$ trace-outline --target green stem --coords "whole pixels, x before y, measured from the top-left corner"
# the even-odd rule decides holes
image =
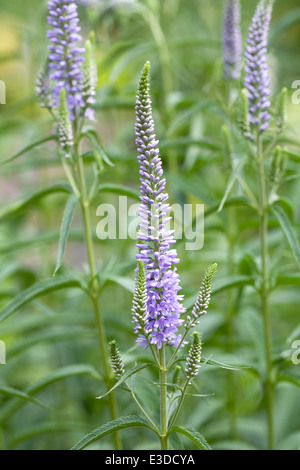
[[[139,401],[136,396],[133,390],[132,390],[126,380],[125,383],[128,388],[133,399],[137,405],[138,407],[145,417],[153,427],[153,428],[159,435],[159,431],[156,425],[152,419],[148,414]]]
[[[230,415],[230,431],[232,439],[237,439],[238,434],[237,431],[237,418],[236,401],[234,397],[234,392],[237,386],[235,375],[230,371],[227,372],[227,387],[228,407]],[[234,256],[236,240],[236,207],[229,207],[228,210],[228,251],[227,255],[228,259],[228,276],[234,276]],[[227,339],[227,350],[229,354],[233,352],[234,348],[234,323],[235,305],[233,297],[233,292],[230,288],[227,295],[227,302],[228,308],[226,321]]]
[[[173,425],[174,425],[177,418],[182,407],[183,402],[185,397],[186,391],[189,384],[189,380],[187,379],[183,387],[181,395],[176,409],[174,413],[170,423],[169,428],[172,429]]]
[[[165,348],[163,344],[159,352],[160,358],[160,408],[161,430],[160,436],[161,446],[161,450],[168,450],[168,434],[167,411],[167,372],[165,356]]]
[[[105,375],[106,386],[109,391],[112,385],[112,375],[107,348],[107,340],[103,318],[100,308],[99,298],[100,290],[99,281],[97,275],[95,256],[94,250],[92,229],[90,215],[90,202],[88,198],[86,184],[84,166],[82,159],[80,156],[78,138],[75,147],[75,159],[78,165],[77,166],[81,196],[80,200],[83,218],[86,246],[89,266],[91,279],[90,294],[92,300],[96,323],[98,338]],[[110,413],[113,420],[118,417],[117,406],[115,395],[112,391],[108,397]],[[114,442],[116,450],[120,450],[122,446],[118,433],[114,433]]]
[[[169,370],[172,366],[175,358],[183,343],[185,339],[190,328],[187,328],[182,336],[182,337],[178,345],[174,351],[170,359],[167,364],[167,370]]]
[[[258,156],[257,160],[258,168],[259,189],[261,210],[260,211],[260,239],[261,261],[261,287],[260,291],[261,305],[261,309],[264,327],[265,351],[266,369],[265,374],[266,406],[268,425],[268,446],[269,450],[274,450],[273,408],[273,396],[272,373],[271,340],[271,335],[268,303],[269,289],[268,242],[268,218],[267,195],[266,182],[263,158],[262,143],[260,137],[258,137],[257,142]]]

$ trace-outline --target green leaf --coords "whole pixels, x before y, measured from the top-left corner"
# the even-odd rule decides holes
[[[300,8],[296,8],[289,11],[285,14],[278,18],[280,19],[275,23],[274,23],[271,29],[269,40],[269,42],[270,48],[274,43],[282,33],[288,29],[296,23],[300,21]]]
[[[5,254],[9,253],[26,248],[38,248],[41,244],[45,244],[56,243],[59,238],[59,233],[58,229],[53,231],[49,231],[46,233],[41,233],[36,235],[31,238],[26,238],[18,239],[4,243],[0,244],[0,254]],[[84,233],[82,229],[72,229],[69,235],[69,239],[76,241],[82,241],[84,238]]]
[[[300,274],[292,274],[290,275],[281,275],[277,276],[276,281],[276,286],[300,286]]]
[[[180,433],[184,435],[190,439],[196,445],[203,450],[212,450],[211,448],[204,437],[197,431],[193,428],[189,426],[174,426],[171,430],[169,434],[174,433],[172,432]]]
[[[224,369],[231,370],[236,370],[234,371],[240,370],[241,366],[237,366],[235,366],[223,363],[219,361],[213,360],[210,358],[208,358],[202,357],[201,362],[207,363],[208,364],[217,366]],[[242,367],[246,367],[244,366],[242,366]]]
[[[23,210],[29,206],[35,204],[39,200],[46,196],[53,194],[60,193],[72,193],[72,189],[71,189],[70,185],[63,183],[59,183],[50,186],[46,188],[41,189],[35,192],[21,200],[14,202],[8,206],[4,207],[0,210],[0,220],[2,221],[7,218],[11,217]]]
[[[186,194],[190,194],[195,196],[205,203],[209,205],[213,205],[213,199],[207,194],[203,188],[203,185],[199,185],[199,178],[194,177],[190,176],[189,178],[180,174],[176,175],[168,172],[167,177],[168,184],[172,186],[176,190],[181,191]]]
[[[66,244],[70,230],[73,217],[76,207],[78,199],[73,193],[69,198],[67,202],[63,216],[60,232],[59,245],[57,261],[53,276],[55,275],[61,266],[65,250]]]
[[[31,286],[27,289],[21,292],[7,305],[0,311],[0,322],[3,321],[20,308],[26,304],[39,296],[48,294],[48,293],[62,289],[71,288],[84,288],[81,282],[73,277],[65,277],[60,277],[48,279],[39,282]]]
[[[86,425],[83,423],[70,421],[59,421],[57,422],[47,421],[40,424],[35,423],[33,426],[23,427],[16,432],[8,439],[7,444],[7,449],[9,450],[13,448],[23,442],[34,437],[39,437],[45,434],[51,433],[55,434],[68,432],[72,433],[75,431],[82,433],[86,432]]]
[[[205,148],[211,150],[220,150],[221,145],[213,141],[208,140],[204,139],[188,138],[173,138],[175,139],[171,139],[165,140],[160,142],[160,146],[159,146],[161,151],[174,147],[178,149],[180,147],[187,147],[191,145],[195,146],[199,146],[201,148]]]
[[[246,158],[239,160],[237,164],[233,170],[228,181],[223,198],[222,199],[217,212],[221,212],[233,186],[235,181],[238,176],[241,169],[245,164],[247,160]]]
[[[257,448],[253,445],[247,442],[234,440],[226,440],[222,441],[218,441],[215,447],[215,450],[246,450],[248,451],[253,450],[257,450]]]
[[[300,388],[300,378],[299,374],[298,376],[294,374],[289,374],[287,375],[281,375],[277,376],[277,381],[280,382],[286,382],[295,385],[295,386]]]
[[[183,127],[191,120],[193,116],[200,112],[204,112],[215,105],[215,101],[211,100],[202,100],[191,106],[185,111],[181,113],[177,113],[175,118],[170,125],[167,133],[168,137],[173,136],[171,135],[176,135],[177,131]]]
[[[283,451],[292,450],[300,450],[300,431],[298,430],[294,432],[286,436],[286,434],[284,438],[281,442],[280,442],[278,446],[278,450],[285,450]]]
[[[240,288],[249,285],[253,285],[254,280],[253,277],[249,276],[239,275],[234,275],[232,276],[226,276],[225,278],[221,279],[216,279],[214,282],[212,289],[212,294],[215,294],[227,289],[235,287],[239,287]]]
[[[288,151],[284,149],[282,149],[282,153],[288,157],[293,161],[297,162],[298,164],[300,161],[300,154],[298,154]]]
[[[300,337],[300,325],[298,324],[296,328],[292,331],[287,340],[287,344],[289,344],[290,345],[294,340],[298,340]]]
[[[275,216],[280,224],[289,244],[295,259],[295,260],[300,268],[300,251],[299,246],[296,235],[293,228],[291,223],[286,213],[280,205],[275,205],[272,207],[272,211]]]
[[[102,184],[98,186],[98,192],[102,192],[115,193],[119,195],[124,195],[130,197],[134,199],[139,200],[139,192],[133,189],[122,185],[116,184]]]
[[[70,377],[83,375],[87,375],[92,377],[99,381],[102,379],[98,372],[95,368],[89,365],[85,364],[71,364],[71,365],[63,367],[42,378],[27,390],[27,393],[34,395],[38,393],[46,388],[50,385],[61,380],[63,380]]]
[[[15,154],[7,159],[1,162],[0,161],[0,166],[4,165],[12,161],[28,152],[34,148],[46,142],[48,142],[52,140],[57,140],[57,136],[55,135],[51,135],[46,137],[45,137],[27,146],[20,151]]]
[[[19,390],[14,388],[0,385],[0,394],[10,397],[16,397],[26,401],[29,401],[40,407],[48,409],[50,408],[48,407],[25,392]]]
[[[59,331],[51,331],[46,330],[45,332],[41,331],[35,334],[31,335],[25,335],[24,339],[20,340],[9,347],[7,352],[7,356],[11,358],[15,355],[22,354],[25,350],[40,343],[46,344],[48,342],[52,342],[76,340],[87,339],[92,340],[94,336],[93,332],[82,327],[73,328],[69,325],[64,328],[60,328]]]
[[[103,282],[106,284],[110,284],[110,283],[119,285],[129,292],[134,293],[135,283],[133,282],[135,281],[130,278],[122,276],[116,276],[110,275],[112,276],[108,276],[103,279],[100,277],[101,282],[105,281]]]
[[[104,437],[105,436],[117,431],[130,427],[135,427],[137,426],[142,427],[146,427],[153,430],[146,420],[137,416],[133,415],[131,416],[122,417],[114,420],[101,426],[85,436],[72,447],[71,450],[80,450],[86,447],[95,441]]]
[[[107,165],[112,166],[114,166],[113,162],[110,159],[105,152],[99,138],[98,134],[94,129],[90,128],[89,129],[84,132],[83,132],[81,136],[87,138],[91,144],[95,152],[95,155],[96,161],[98,165],[99,171],[102,172],[103,167],[102,163],[102,159]]]
[[[235,288],[240,288],[244,287],[248,285],[253,285],[254,280],[252,276],[238,275],[232,276],[227,276],[221,279],[216,279],[213,284],[212,289],[212,294],[214,295],[224,290]],[[184,305],[187,310],[193,307],[195,303],[197,295],[195,295],[190,297],[184,301]]]
[[[103,395],[96,397],[96,399],[101,399],[106,396],[110,393],[115,389],[124,383],[128,378],[147,367],[153,366],[153,364],[149,363],[142,363],[144,364],[140,364],[134,367],[125,373],[116,383],[112,388]]]
[[[26,391],[27,394],[33,396],[46,388],[54,383],[71,377],[83,375],[87,375],[92,377],[101,382],[101,378],[96,369],[89,365],[83,364],[73,364],[68,366],[64,367],[53,372],[32,385]],[[3,405],[0,411],[0,423],[7,421],[22,405],[24,401],[17,397],[4,406]]]
[[[227,198],[223,205],[223,208],[228,207],[236,206],[237,207],[241,206],[244,207],[253,208],[253,206],[249,200],[246,197],[242,196],[234,196],[236,197]],[[220,203],[217,203],[206,209],[205,210],[205,217],[207,217],[219,211]]]

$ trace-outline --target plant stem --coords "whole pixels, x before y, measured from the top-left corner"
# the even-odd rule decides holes
[[[160,358],[160,408],[161,430],[160,438],[161,444],[161,450],[168,450],[168,437],[167,432],[168,434],[167,411],[167,372],[165,356],[165,348],[163,344],[159,352]]]
[[[178,403],[176,411],[174,413],[170,423],[170,429],[172,428],[180,412],[185,396],[186,391],[189,384],[189,379],[187,379],[182,389],[181,396]]]
[[[228,251],[227,255],[228,263],[228,275],[229,277],[234,275],[234,256],[236,241],[236,228],[237,224],[236,211],[236,207],[228,207]],[[236,401],[234,397],[234,391],[236,390],[237,384],[235,376],[231,371],[227,371],[227,385],[228,407],[230,415],[230,431],[232,439],[237,439],[238,435],[237,428],[237,418]],[[227,344],[227,350],[230,355],[234,350],[234,326],[235,304],[233,296],[233,291],[229,288],[227,296],[227,309],[226,326],[227,338],[226,336]]]
[[[273,396],[272,373],[271,340],[271,335],[268,303],[269,289],[268,243],[268,218],[267,195],[266,183],[261,139],[258,136],[257,141],[258,159],[257,157],[258,171],[260,202],[260,239],[261,261],[261,287],[260,291],[261,305],[261,309],[264,327],[265,351],[266,369],[265,373],[266,403],[268,426],[268,449],[273,451],[274,445],[273,412]]]
[[[158,433],[159,433],[159,431],[156,425],[152,419],[145,410],[137,398],[134,392],[130,387],[128,383],[125,380],[125,383],[128,388],[133,399],[137,405],[138,407],[145,417],[153,427],[154,430]]]
[[[103,317],[100,309],[99,296],[100,291],[99,282],[97,275],[96,265],[92,232],[90,214],[90,204],[87,193],[84,166],[82,159],[80,156],[78,138],[75,144],[75,159],[77,163],[77,168],[80,187],[81,196],[80,200],[84,225],[85,239],[89,266],[91,279],[90,294],[92,300],[96,323],[101,356],[105,373],[104,375],[108,391],[112,385],[112,375],[107,348],[107,341]],[[118,417],[116,400],[114,392],[111,392],[108,397],[110,413],[112,420],[116,419]],[[114,442],[116,450],[120,450],[122,446],[118,433],[114,433]]]

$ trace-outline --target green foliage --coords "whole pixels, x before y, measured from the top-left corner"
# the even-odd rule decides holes
[[[204,204],[205,240],[202,250],[188,251],[185,244],[191,239],[186,231],[176,243],[180,260],[179,270],[188,317],[193,309],[205,269],[217,261],[218,267],[212,285],[211,308],[195,328],[203,342],[201,368],[189,387],[180,411],[168,434],[171,449],[203,449],[254,450],[267,448],[265,409],[266,372],[264,327],[261,315],[262,263],[259,236],[261,225],[254,142],[243,138],[249,131],[247,95],[238,81],[225,87],[221,77],[221,26],[222,1],[208,2],[176,0],[133,2],[130,8],[124,5],[95,9],[80,8],[82,30],[85,41],[91,28],[96,32],[88,40],[85,68],[86,84],[90,81],[94,58],[98,68],[98,85],[95,123],[81,128],[77,143],[81,146],[86,188],[84,202],[76,160],[70,147],[68,160],[57,147],[58,136],[51,116],[39,107],[34,94],[35,78],[47,50],[45,4],[37,0],[1,2],[0,24],[3,38],[0,52],[1,78],[7,85],[7,103],[0,107],[1,158],[0,253],[0,340],[6,343],[6,365],[0,365],[0,449],[33,450],[115,448],[113,437],[118,430],[124,449],[158,449],[159,395],[158,370],[149,350],[144,351],[136,346],[131,313],[132,297],[137,295],[134,278],[135,260],[135,240],[123,237],[100,240],[96,236],[97,206],[104,203],[113,204],[118,215],[119,196],[127,196],[129,205],[139,201],[138,167],[134,147],[134,105],[138,73],[148,59],[151,63],[152,100],[170,204]],[[298,1],[276,2],[270,34],[270,63],[273,79],[271,128],[262,138],[263,160],[267,189],[269,275],[267,281],[270,321],[273,404],[276,449],[299,450],[300,422],[299,365],[292,362],[300,338],[299,317],[300,256],[299,245],[299,171],[300,153],[298,105],[292,101],[293,83],[300,77],[299,32],[295,26],[300,17]],[[102,348],[116,338],[126,372],[119,379],[106,371],[98,338],[99,328],[94,312],[95,297],[99,302],[107,339]],[[184,366],[188,352],[189,346],[181,348],[170,370],[166,385],[170,423],[183,394],[185,382]],[[95,262],[95,273],[90,272],[82,207],[88,207]],[[254,6],[242,0],[243,36],[247,31]],[[109,415],[111,397],[116,397],[120,416],[114,420]],[[62,119],[64,138],[70,143],[70,123]],[[194,214],[186,225],[195,232],[197,219]],[[66,118],[63,99],[60,114]],[[168,360],[175,350],[170,348],[167,352]]]

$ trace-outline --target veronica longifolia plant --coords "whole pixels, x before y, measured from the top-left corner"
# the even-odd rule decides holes
[[[96,193],[103,165],[101,159],[104,154],[98,135],[93,129],[85,126],[86,120],[94,121],[94,109],[97,78],[97,70],[94,55],[94,38],[92,33],[83,48],[76,2],[70,0],[48,0],[48,18],[49,29],[47,33],[50,43],[48,47],[49,51],[46,65],[38,76],[36,84],[36,92],[39,98],[41,106],[49,110],[55,121],[56,135],[59,145],[63,166],[70,184],[71,202],[76,198],[81,207],[83,217],[85,240],[90,274],[90,278],[86,289],[91,299],[94,310],[102,362],[104,371],[103,377],[109,390],[111,386],[112,371],[121,373],[120,365],[117,361],[117,351],[111,344],[111,348],[115,353],[115,360],[111,367],[106,346],[107,342],[106,333],[99,301],[100,287],[94,250],[90,214],[90,207]],[[81,150],[81,142],[83,138],[90,142],[92,148],[90,153],[94,158],[94,166],[93,181],[88,192],[86,171]],[[66,205],[66,214],[64,226],[70,225],[72,217],[70,211],[74,212],[76,206],[72,203]],[[117,418],[116,404],[113,392],[109,397],[109,405],[112,418]],[[60,267],[62,260],[63,248],[58,258],[55,274]],[[114,434],[116,450],[120,448],[120,442],[117,434]],[[61,246],[65,244],[67,229],[63,230],[65,237]]]
[[[271,289],[271,276],[268,237],[270,213],[277,218],[279,223],[283,226],[283,219],[288,224],[288,217],[277,204],[277,188],[284,173],[284,159],[280,148],[277,144],[278,135],[283,131],[286,119],[285,105],[286,89],[280,93],[276,124],[272,129],[272,122],[270,80],[270,75],[267,57],[268,49],[268,35],[274,3],[274,0],[260,0],[257,5],[248,32],[245,54],[244,85],[241,96],[241,107],[242,131],[248,142],[251,158],[248,163],[256,169],[258,183],[255,191],[251,190],[247,180],[250,175],[241,180],[253,207],[256,211],[259,219],[260,263],[260,279],[257,285],[260,298],[260,307],[263,325],[265,353],[264,362],[264,369],[261,373],[261,380],[264,392],[268,427],[268,449],[274,449],[274,365],[273,361],[269,301]],[[292,233],[292,227],[288,228]],[[268,131],[269,135],[265,138]]]
[[[126,373],[119,379],[118,384],[125,382],[135,401],[144,415],[151,429],[159,436],[162,449],[168,449],[168,437],[173,431],[182,432],[184,428],[174,426],[189,384],[199,371],[201,358],[201,343],[199,333],[194,333],[193,340],[186,358],[185,377],[178,386],[178,370],[175,366],[174,386],[169,387],[168,373],[177,359],[182,347],[187,344],[186,339],[190,330],[198,324],[200,316],[206,313],[209,304],[213,274],[216,270],[215,264],[210,267],[205,276],[195,304],[190,315],[184,316],[186,311],[182,304],[183,296],[178,294],[180,287],[179,276],[176,269],[179,260],[174,245],[173,231],[166,227],[171,218],[169,214],[171,209],[167,201],[169,196],[165,191],[166,180],[163,176],[162,161],[159,154],[158,141],[154,132],[154,126],[149,88],[150,63],[146,62],[141,74],[136,101],[136,122],[135,129],[140,169],[140,196],[141,202],[139,210],[140,220],[137,245],[139,252],[137,256],[138,262],[135,291],[133,300],[132,315],[134,330],[137,335],[137,343],[145,349],[149,348],[153,356],[154,362],[159,371],[160,403],[160,424],[156,423],[140,403],[127,379],[136,369]],[[208,447],[205,441],[198,433],[193,432],[200,447]],[[112,364],[116,363],[115,353],[112,357]]]

